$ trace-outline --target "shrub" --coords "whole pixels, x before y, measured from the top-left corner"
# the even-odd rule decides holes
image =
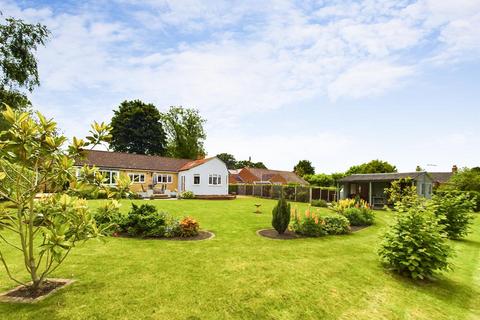
[[[165,212],[158,213],[155,206],[147,204],[143,204],[139,206],[132,204],[132,208],[122,225],[122,230],[127,232],[131,236],[154,237],[160,237],[165,236],[168,216]]]
[[[316,237],[323,236],[327,234],[327,232],[324,227],[325,221],[315,214],[310,212],[310,208],[306,210],[304,217],[300,217],[296,209],[293,212],[293,219],[292,230],[297,233],[309,237]]]
[[[324,222],[325,222],[324,226],[324,230],[329,234],[333,235],[346,234],[350,232],[350,224],[348,219],[341,215],[337,214],[333,215],[323,217]]]
[[[311,201],[311,205],[315,207],[328,207],[328,203],[324,200],[320,200],[322,199],[318,200],[313,200]]]
[[[308,193],[304,191],[298,191],[296,195],[295,201],[296,200],[298,202],[309,202],[309,193]]]
[[[359,226],[372,225],[374,221],[374,215],[373,210],[366,208],[361,208],[351,207],[353,208],[348,208],[344,210],[342,214],[346,217],[352,226]]]
[[[94,218],[100,232],[107,235],[121,231],[121,226],[124,222],[126,217],[119,211],[120,205],[115,199],[110,201],[106,202],[95,211]]]
[[[288,227],[290,220],[290,205],[282,196],[282,198],[278,200],[277,205],[273,208],[272,215],[272,225],[275,230],[280,234],[283,234]]]
[[[190,191],[185,191],[183,192],[178,196],[182,199],[194,199],[195,197],[194,193]]]
[[[396,216],[396,220],[384,236],[379,253],[383,262],[396,272],[414,279],[421,279],[431,276],[436,272],[448,269],[449,267],[448,259],[451,253],[451,250],[446,241],[446,235],[443,231],[443,226],[439,224],[436,217],[430,208],[418,205],[409,208],[404,212],[399,212]]]
[[[473,220],[473,216],[472,214],[476,204],[470,195],[465,193],[451,192],[446,192],[440,195],[434,195],[433,199],[432,199],[435,205],[435,213],[438,218],[440,223],[445,226],[445,230],[447,233],[449,238],[455,239],[459,239],[465,236],[469,233],[469,228]]]
[[[190,237],[198,235],[199,225],[199,223],[191,217],[186,217],[181,220],[179,224],[180,228],[180,236],[183,237]]]

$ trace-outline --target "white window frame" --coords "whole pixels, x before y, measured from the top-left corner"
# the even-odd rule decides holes
[[[193,177],[193,185],[200,185],[201,183],[201,178],[200,174],[194,174]],[[195,183],[195,179],[198,178],[198,183]]]
[[[116,170],[101,169],[100,168],[99,173],[106,176],[107,182],[102,184],[107,185],[116,185],[116,179],[113,178],[118,178],[120,173]]]
[[[173,182],[173,175],[171,174],[156,174],[156,183],[159,184],[172,184]]]
[[[209,178],[208,183],[210,186],[215,186],[222,185],[222,176],[219,174],[209,174]]]
[[[132,183],[145,183],[145,173],[138,173],[134,172],[136,173],[128,173],[128,175]]]

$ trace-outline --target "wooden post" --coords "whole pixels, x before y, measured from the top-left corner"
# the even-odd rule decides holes
[[[309,203],[313,202],[312,201],[312,187],[309,187]]]
[[[370,180],[369,185],[369,203],[371,207],[372,205],[372,183]]]
[[[320,192],[319,197],[320,200],[324,200],[322,198],[322,188],[320,188]]]
[[[294,194],[295,192],[294,199],[295,203],[297,200],[297,186],[295,186],[294,189]]]

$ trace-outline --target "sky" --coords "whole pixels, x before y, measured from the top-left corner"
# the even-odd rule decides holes
[[[263,161],[269,168],[289,170],[301,159],[309,159],[319,173],[345,171],[352,165],[379,158],[396,165],[399,171],[414,171],[417,165],[430,171],[449,171],[453,165],[471,167],[480,165],[480,0],[370,1],[225,1],[220,0],[16,1],[0,0],[0,10],[4,17],[11,16],[45,24],[52,34],[45,47],[38,50],[39,69],[41,85],[29,95],[35,108],[57,121],[62,132],[69,137],[86,135],[92,120],[108,122],[121,101],[137,99],[155,104],[161,112],[173,105],[197,108],[206,120],[207,139],[205,144],[208,155],[224,152],[233,154],[239,160]]]

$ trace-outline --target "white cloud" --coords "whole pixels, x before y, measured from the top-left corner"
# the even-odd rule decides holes
[[[334,100],[343,97],[361,98],[378,95],[398,85],[399,82],[406,77],[411,76],[414,72],[413,67],[403,66],[397,66],[388,62],[378,61],[371,61],[358,64],[339,76],[334,82],[329,85],[328,90],[329,97]]]
[[[428,67],[442,67],[434,63],[448,64],[478,58],[480,39],[480,7],[478,1],[451,2],[446,0],[407,2],[373,0],[360,2],[334,1],[320,9],[314,2],[297,5],[289,1],[260,2],[256,1],[133,1],[121,0],[115,3],[115,15],[109,14],[109,3],[92,4],[61,12],[46,5],[23,9],[14,2],[0,0],[0,6],[5,14],[45,23],[52,30],[52,39],[39,54],[42,86],[34,92],[33,101],[43,111],[57,119],[68,135],[85,133],[91,120],[108,120],[112,109],[125,99],[139,98],[163,108],[172,105],[196,106],[209,121],[208,126],[224,128],[209,135],[208,150],[223,151],[232,145],[238,146],[241,156],[248,157],[251,146],[251,135],[242,131],[242,120],[247,114],[251,118],[261,118],[273,110],[283,109],[293,113],[298,106],[325,98],[335,101],[342,99],[358,99],[385,94],[407,83]],[[274,158],[268,154],[280,150],[283,143],[270,141],[290,141],[295,152],[282,154],[275,166],[281,166],[299,156],[312,143],[334,142],[324,148],[335,150],[335,145],[348,145],[353,140],[336,132],[320,133],[312,138],[304,135],[294,138],[273,133],[258,141],[258,160]],[[233,125],[241,132],[233,144],[225,131]],[[331,159],[349,158],[346,153],[338,151]],[[328,157],[323,154],[314,157]]]

